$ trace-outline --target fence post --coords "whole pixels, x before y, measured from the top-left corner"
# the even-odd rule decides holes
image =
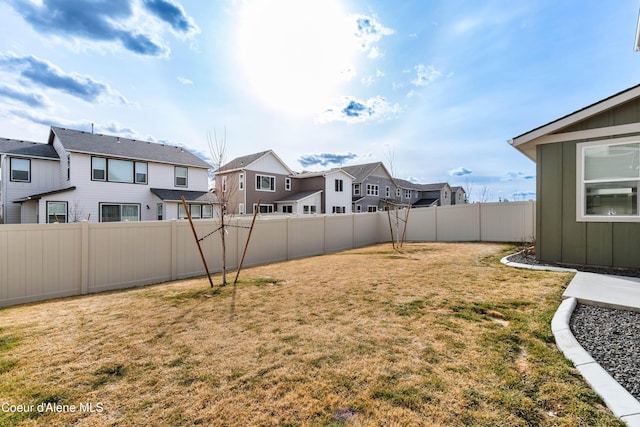
[[[171,280],[177,280],[177,219],[173,219],[170,221],[171,233],[170,245],[171,269],[170,273],[171,275]]]
[[[89,224],[88,220],[82,220],[80,229],[81,233],[81,267],[80,290],[80,294],[84,295],[88,293],[89,269]]]

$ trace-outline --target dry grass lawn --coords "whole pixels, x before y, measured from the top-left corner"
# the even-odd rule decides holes
[[[206,278],[21,306],[0,310],[0,399],[2,404],[35,406],[29,412],[0,412],[0,425],[101,426],[179,425],[242,426],[621,426],[556,348],[549,323],[571,274],[519,270],[501,265],[498,260],[512,248],[501,244],[407,244],[401,252],[393,251],[389,244],[247,269],[239,286],[210,290]],[[95,412],[86,412],[86,403],[91,403]],[[38,413],[37,404],[49,410]]]

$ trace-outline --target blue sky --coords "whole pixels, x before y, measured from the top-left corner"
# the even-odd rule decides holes
[[[640,1],[550,0],[521,1],[427,0],[394,2],[375,0],[6,0],[0,4],[3,36],[0,40],[0,137],[46,142],[49,124],[90,131],[92,122],[96,132],[186,146],[207,156],[207,134],[226,135],[228,159],[271,148],[294,170],[319,170],[344,165],[382,161],[390,163],[397,177],[423,183],[444,182],[469,187],[472,200],[479,200],[482,189],[492,199],[524,200],[535,197],[535,164],[507,144],[507,140],[636,84],[640,83],[640,53],[633,50]]]

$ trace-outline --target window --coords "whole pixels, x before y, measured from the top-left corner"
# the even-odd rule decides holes
[[[157,220],[162,220],[163,218],[163,205],[162,203],[158,203],[157,206]]]
[[[202,205],[202,218],[212,218],[213,216],[213,209],[212,205]]]
[[[367,195],[370,196],[378,196],[379,194],[379,186],[377,185],[371,184],[367,184]]]
[[[140,205],[136,204],[114,204],[100,203],[100,222],[107,222],[130,221],[140,221]]]
[[[377,206],[373,205],[369,205],[367,208],[367,212],[377,212],[378,210]]]
[[[198,219],[202,217],[202,205],[196,204],[192,205],[189,205],[191,215],[192,219]]]
[[[336,214],[336,213],[340,214],[341,213],[346,213],[346,207],[342,206],[334,206],[332,209],[332,213]]]
[[[256,175],[256,190],[261,191],[275,191],[275,177],[271,176],[260,175]]]
[[[405,190],[404,198],[405,197],[407,199],[411,199],[411,190]],[[445,196],[446,198],[446,194],[445,192]]]
[[[304,205],[303,208],[303,213],[306,214],[315,214],[316,212],[316,206],[314,205]]]
[[[361,213],[362,211],[362,206],[360,205],[356,205],[356,213]]]
[[[175,169],[175,186],[178,187],[187,187],[188,183],[188,168],[186,167],[180,167],[176,166]]]
[[[137,162],[135,162],[135,183],[140,184],[146,184],[147,182],[147,163]]]
[[[223,176],[222,179],[222,192],[225,193],[228,191],[227,180],[228,177],[227,176]]]
[[[113,159],[108,159],[107,180],[111,182],[133,183],[134,166],[133,162]]]
[[[640,143],[632,138],[626,138],[617,143],[590,142],[577,145],[577,221],[640,221],[638,198],[638,189],[640,182]]]
[[[259,208],[259,213],[264,214],[269,213],[273,213],[274,211],[274,206],[270,204],[261,204]],[[257,204],[254,204],[253,207],[254,211],[256,210]]]
[[[286,191],[290,191],[291,189],[291,178],[285,178],[285,189]]]
[[[353,194],[359,196],[361,193],[361,184],[354,184],[353,190]]]
[[[30,174],[30,159],[10,158],[10,180],[16,182],[30,182],[31,179]]]
[[[401,190],[402,189],[398,188],[396,190],[396,197],[400,198],[401,196]]]
[[[67,155],[67,181],[71,180],[70,179],[70,172],[71,166],[70,155]]]
[[[286,206],[282,206],[282,213],[287,213],[291,214],[293,211],[293,206],[291,205],[284,205]]]
[[[47,223],[67,223],[67,202],[47,202]]]
[[[105,181],[123,183],[147,184],[147,173],[148,165],[144,162],[136,162],[129,160],[110,159],[98,157],[92,157],[91,162],[92,167],[91,179],[95,181]],[[69,168],[68,175],[70,176]]]
[[[386,186],[385,191],[385,197],[388,198],[390,197],[391,191],[390,187],[388,186]]]
[[[106,181],[106,158],[92,157],[92,180],[99,181]]]
[[[335,182],[335,191],[338,192],[343,192],[343,180],[339,179],[336,179]]]
[[[239,213],[240,215],[244,215],[245,213],[245,205],[244,203],[240,203],[239,206]]]
[[[244,190],[244,183],[245,179],[244,177],[244,173],[240,173],[239,176],[239,190]]]

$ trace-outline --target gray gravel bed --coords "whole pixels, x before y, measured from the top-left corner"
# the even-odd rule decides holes
[[[593,358],[606,371],[621,385],[640,401],[640,312],[606,308],[591,305],[577,304],[570,321],[571,331],[578,342]],[[581,271],[592,272],[602,274],[613,274],[640,277],[640,269],[627,269],[585,268],[575,267]],[[534,265],[543,265],[532,257],[517,253],[507,259],[512,262]]]
[[[620,384],[636,398],[640,401],[640,313],[636,312],[598,307],[590,305],[578,304],[575,309],[571,318],[570,327],[575,338],[580,344],[596,361],[604,369]]]

